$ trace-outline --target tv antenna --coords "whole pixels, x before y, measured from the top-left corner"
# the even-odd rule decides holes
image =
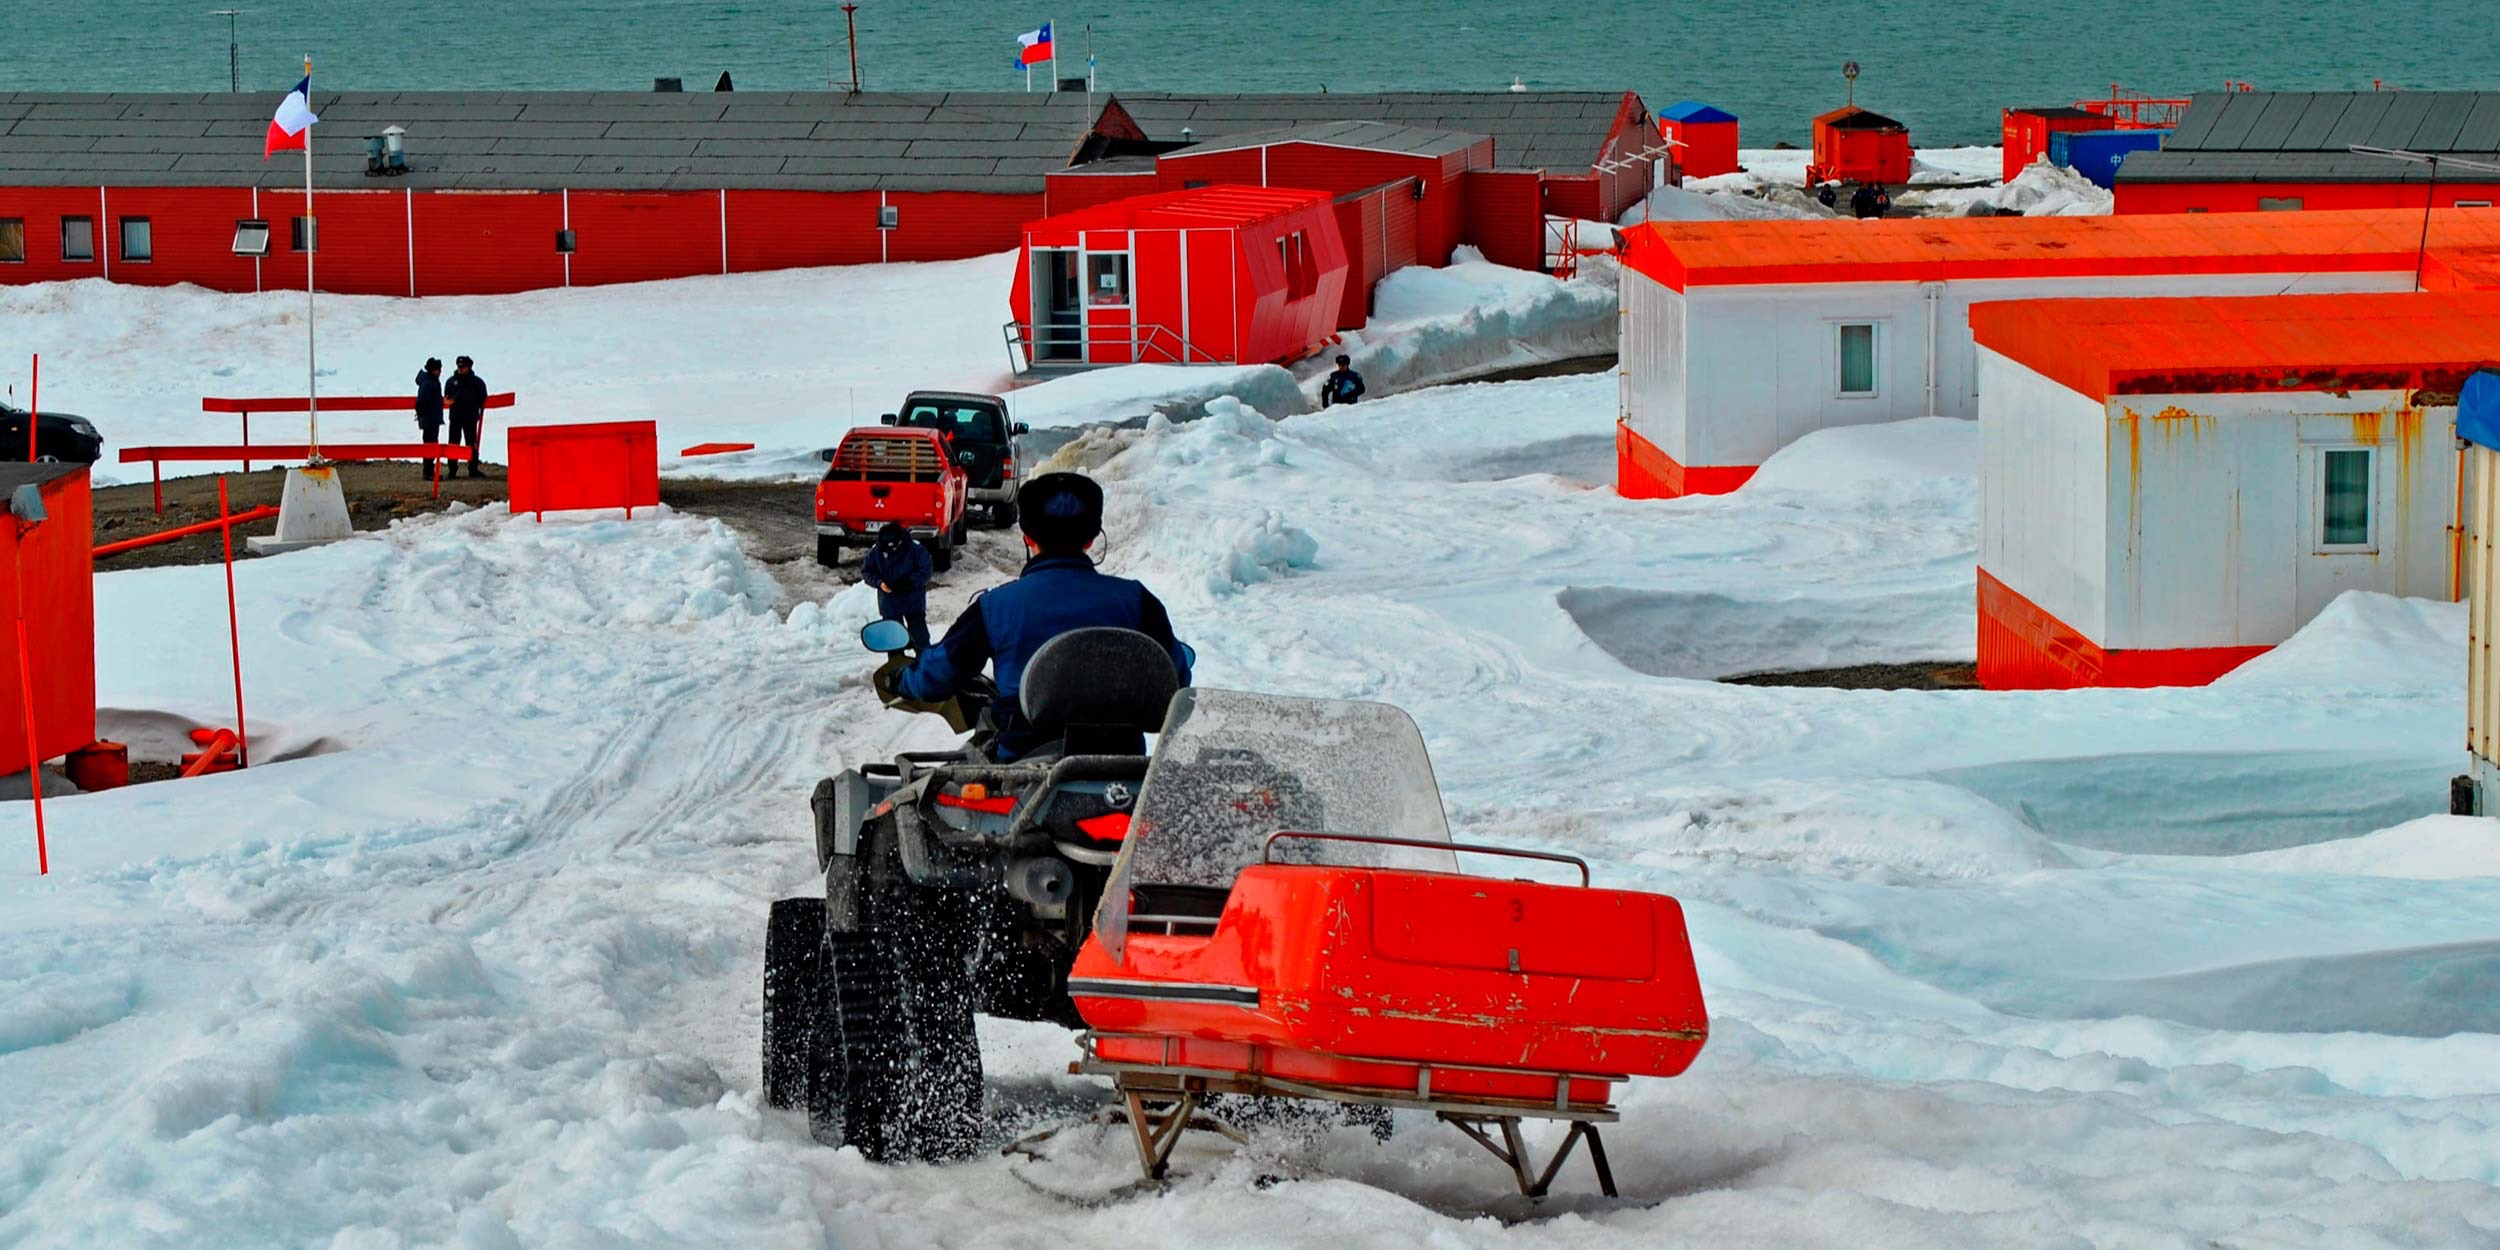
[[[2408,150],[2355,144],[2348,146],[2348,151],[2356,154],[2428,166],[2429,174],[2425,197],[2425,204],[2417,250],[2415,290],[2421,290],[2431,212],[2436,203],[2436,187],[2440,166],[2444,163],[2471,170],[2500,174],[2500,164],[2471,160],[2458,157]]]

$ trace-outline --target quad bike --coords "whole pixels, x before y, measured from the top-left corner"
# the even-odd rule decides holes
[[[950,1157],[972,1150],[980,1127],[981,1073],[973,1010],[1081,1026],[1075,1072],[1107,1078],[1122,1101],[1105,1115],[1128,1124],[1146,1181],[1160,1179],[1184,1131],[1202,1127],[1240,1136],[1212,1113],[1236,1100],[1333,1102],[1385,1130],[1390,1108],[1451,1123],[1506,1164],[1523,1194],[1542,1197],[1569,1156],[1584,1142],[1602,1194],[1616,1190],[1597,1126],[1614,1120],[1613,1088],[1631,1077],[1680,1075],[1706,1042],[1707,1017],[1679,904],[1665,895],[1591,887],[1587,865],[1568,856],[1452,842],[1422,735],[1403,712],[1384,704],[1176,688],[1168,658],[1142,634],[1088,629],[1051,641],[1027,667],[1021,706],[1034,723],[1065,733],[1061,749],[1012,765],[984,764],[978,752],[907,756],[818,786],[818,843],[827,896],[778,902],[766,949],[765,1089],[776,1106],[806,1106],[819,1139],[855,1144],[871,1158]],[[1460,854],[1514,866],[1577,869],[1576,883],[1462,873]],[[1534,1158],[1521,1124],[1537,1119],[1567,1126],[1544,1160]],[[1153,755],[1085,753],[1114,740],[1134,751],[1143,728],[1157,733]],[[1032,1156],[1053,1129],[1009,1147]],[[871,625],[870,647],[901,640]]]
[[[764,1086],[768,1104],[805,1110],[820,1142],[854,1145],[873,1160],[958,1157],[974,1148],[980,1123],[982,1072],[972,1015],[1080,1024],[1065,982],[1120,846],[1148,761],[1139,749],[1179,688],[1177,669],[1159,644],[1131,630],[1085,629],[1062,635],[1038,650],[1025,670],[1019,701],[1029,721],[1057,740],[1011,764],[989,760],[992,729],[983,711],[997,693],[982,682],[948,705],[888,704],[938,714],[973,737],[958,751],[910,752],[820,781],[811,798],[824,895],[778,900],[767,931],[763,1042]],[[883,620],[862,630],[863,645],[894,656],[908,643],[901,623]]]

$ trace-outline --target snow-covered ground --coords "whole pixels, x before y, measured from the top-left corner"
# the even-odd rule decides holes
[[[2036,164],[2009,183],[2001,182],[2001,149],[1994,146],[1915,150],[1911,183],[1895,199],[1897,211],[1928,216],[1962,216],[2001,213],[2028,215],[2098,215],[2112,212],[2113,196],[2067,168]],[[1627,221],[1828,217],[1836,214],[1815,201],[1804,189],[1804,172],[1812,154],[1798,149],[1759,149],[1740,151],[1740,172],[1686,180],[1684,187],[1662,189],[1627,216]]]
[[[2488,1247],[2500,1238],[2500,849],[2484,823],[2439,817],[2462,733],[2460,608],[2353,595],[2284,647],[2208,689],[2044,693],[1888,692],[1720,684],[1762,670],[1972,656],[1974,427],[1942,418],[1808,436],[1732,496],[1632,502],[1611,494],[1614,375],[1430,388],[1276,423],[1229,396],[1186,424],[1154,419],[1097,469],[1111,496],[1105,563],[1157,587],[1210,685],[1396,702],[1424,728],[1459,836],[1585,855],[1604,884],[1669,891],[1685,902],[1713,1015],[1712,1042],[1686,1077],[1634,1084],[1608,1143],[1625,1198],[1603,1202],[1576,1167],[1541,1208],[1504,1198],[1501,1168],[1445,1127],[1409,1120],[1385,1149],[1360,1130],[1263,1138],[1242,1157],[1193,1141],[1169,1190],[1096,1210],[1038,1195],[997,1159],[884,1169],[809,1142],[801,1117],[757,1107],[758,961],[767,902],[809,885],[807,788],[831,769],[944,740],[936,722],[878,710],[853,635],[873,607],[857,587],[795,608],[723,525],[679,514],[512,519],[499,508],[401,522],[383,534],[238,568],[256,769],[52,803],[53,876],[39,880],[22,839],[0,863],[0,1247],[1126,1246],[1185,1237],[1193,1246]],[[718,385],[761,405],[803,403],[809,378],[878,378],[918,341],[893,317],[816,344],[778,385],[766,377],[817,311],[754,312],[754,345],[656,356],[597,341],[652,333],[580,293],[492,324],[610,369],[575,394],[680,396]],[[146,742],[230,717],[219,571],[176,567],[99,577],[99,681],[111,731]],[[1062,1030],[984,1022],[997,1119],[1028,1128],[1091,1105]],[[1462,268],[1384,291],[1382,327],[1575,297]],[[176,361],[256,349],[268,311],[178,292],[198,331],[156,336]],[[949,268],[858,277],[910,285],[943,327]],[[96,362],[136,340],[103,322],[56,351]],[[999,571],[966,561],[936,594],[941,619]],[[1094,378],[1080,409],[1150,391]],[[376,341],[442,347],[374,312]],[[1278,370],[1258,392],[1290,407],[1302,393]],[[1100,1138],[1105,1169],[1128,1167],[1125,1142]]]
[[[964,261],[797,270],[500,296],[426,298],[324,296],[320,304],[322,388],[326,394],[403,395],[424,358],[471,355],[494,389],[515,391],[517,406],[488,414],[484,454],[500,462],[508,425],[646,419],[658,422],[663,473],[755,478],[813,475],[816,452],[855,424],[872,424],[914,388],[1010,392],[1015,417],[1041,430],[1196,411],[1210,398],[1231,395],[1279,416],[1315,408],[1323,358],[1288,369],[1143,366],[1104,370],[1025,385],[1013,376],[1002,332],[1012,253]],[[93,418],[109,442],[99,481],[145,481],[146,466],[118,464],[118,449],[151,444],[236,442],[238,418],[199,410],[203,395],[302,395],[305,384],[301,293],[223,294],[192,287],[140,288],[93,281],[0,287],[0,340],[43,356],[42,406]],[[1376,394],[1532,363],[1614,351],[1615,290],[1601,275],[1574,284],[1491,264],[1468,248],[1450,268],[1401,270],[1380,287],[1381,314],[1346,340]],[[322,427],[330,442],[406,441],[417,433],[408,414],[330,413]],[[254,421],[256,442],[303,439],[301,414]],[[22,360],[0,365],[0,384],[22,405],[32,388]],[[677,450],[706,442],[755,443],[754,452],[681,459]],[[216,472],[231,466],[175,462],[168,474]]]

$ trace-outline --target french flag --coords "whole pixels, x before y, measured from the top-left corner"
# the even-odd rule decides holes
[[[1026,67],[1054,60],[1051,25],[1046,22],[1037,29],[1020,34],[1017,38],[1021,46],[1018,65]]]
[[[309,128],[319,120],[312,110],[309,101],[309,73],[291,90],[278,107],[267,132],[264,160],[279,150],[306,149]]]

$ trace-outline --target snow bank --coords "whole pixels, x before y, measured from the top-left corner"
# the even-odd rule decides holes
[[[1316,407],[1318,386],[1336,354],[1347,354],[1373,397],[1448,382],[1513,367],[1614,353],[1616,347],[1618,300],[1611,261],[1592,257],[1572,281],[1492,264],[1472,247],[1460,246],[1446,268],[1407,267],[1389,275],[1375,288],[1376,311],[1362,330],[1345,333],[1339,348],[1304,365],[1305,410]]]
[[[2073,216],[2106,215],[2114,211],[2114,192],[2099,187],[2074,170],[2037,160],[2010,182],[1998,187],[1987,201],[1990,207],[2000,212],[2010,211],[2029,216]]]
[[[2422,690],[2454,696],[2465,682],[2468,623],[2467,604],[2398,597],[2366,591],[2349,591],[2337,597],[2288,640],[2220,678],[2217,685],[2254,687],[2363,686]]]
[[[1928,417],[1871,425],[1834,427],[1812,432],[1774,453],[1745,484],[1746,491],[1868,492],[1897,488],[1900,484],[1932,479],[1976,479],[1978,442],[1977,421],[1942,417]]]
[[[2364,836],[2240,856],[2224,861],[2227,866],[2268,872],[2342,874],[2432,880],[2500,877],[2500,824],[2487,817],[2429,816]]]
[[[2000,808],[1956,787],[1916,780],[1888,778],[1844,793],[1812,787],[1741,790],[1674,798],[1666,815],[1612,825],[1598,839],[1611,855],[1642,866],[1814,876],[1893,884],[1963,882],[2076,866],[2053,843]]]

